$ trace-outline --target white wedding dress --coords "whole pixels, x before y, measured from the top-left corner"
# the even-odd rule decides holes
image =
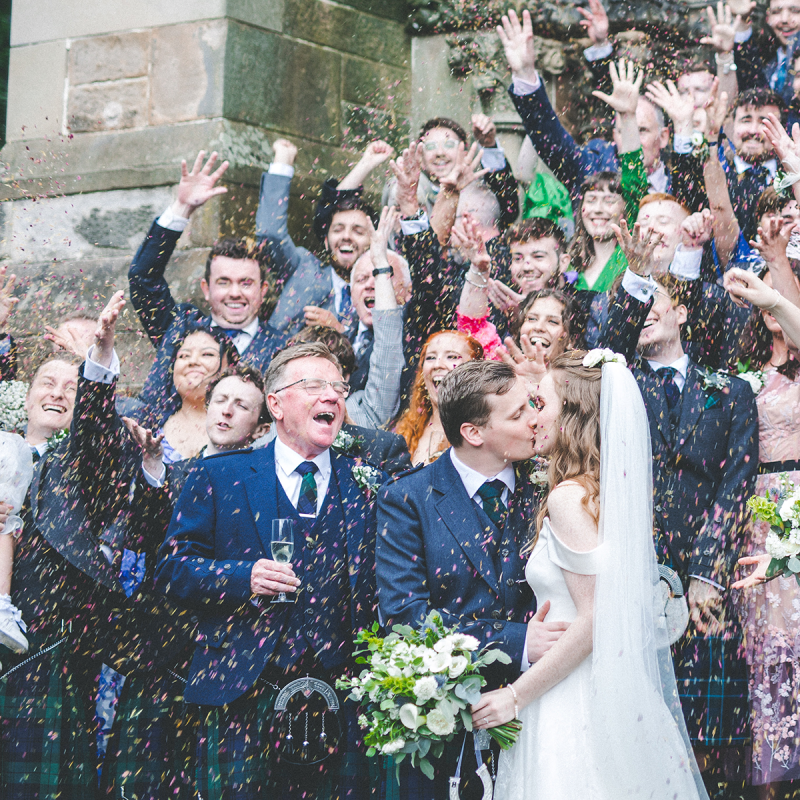
[[[601,388],[601,459],[599,545],[593,551],[577,552],[564,545],[546,518],[525,570],[540,607],[548,599],[551,605],[547,620],[571,622],[578,615],[562,571],[595,576],[593,651],[577,668],[539,698],[520,710],[522,730],[514,747],[501,753],[494,799],[498,800],[707,800],[682,717],[664,624],[656,598],[660,596],[652,533],[651,455],[646,413],[635,379],[622,364],[604,364]]]

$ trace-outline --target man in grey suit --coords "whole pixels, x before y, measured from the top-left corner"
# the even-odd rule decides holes
[[[305,325],[328,324],[339,320],[346,328],[353,324],[355,317],[350,296],[350,273],[357,260],[369,248],[371,223],[377,222],[374,211],[358,197],[344,200],[333,214],[324,238],[325,254],[321,259],[306,249],[295,245],[289,234],[287,225],[289,193],[298,148],[281,138],[273,144],[275,158],[268,171],[262,175],[259,205],[256,217],[256,235],[264,241],[272,257],[272,265],[282,291],[277,305],[270,319],[270,324],[282,332],[292,335]]]

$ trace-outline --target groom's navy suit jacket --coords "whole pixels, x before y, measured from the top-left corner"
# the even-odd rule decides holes
[[[262,449],[241,451],[207,457],[195,468],[180,496],[166,538],[156,576],[157,585],[170,598],[191,609],[198,615],[200,634],[190,670],[185,696],[187,702],[219,706],[232,702],[252,687],[283,639],[289,605],[269,604],[267,597],[254,604],[250,584],[251,567],[260,559],[270,559],[271,520],[279,517],[276,500],[279,489],[273,443]],[[326,500],[340,503],[345,522],[341,535],[346,538],[348,562],[349,603],[353,640],[358,630],[370,626],[375,618],[375,510],[374,495],[367,496],[354,480],[352,469],[356,462],[331,451],[332,477]],[[302,583],[304,558],[309,558],[304,536],[298,530],[292,564]],[[326,604],[325,587],[319,588],[320,606]],[[333,499],[334,474],[340,497]]]
[[[488,517],[469,496],[447,450],[433,464],[405,474],[388,483],[379,491],[376,563],[379,605],[383,623],[419,625],[431,610],[439,610],[446,625],[458,624],[461,632],[476,636],[483,645],[491,643],[511,656],[511,665],[498,665],[489,677],[498,683],[517,678],[519,674],[529,619],[535,610],[535,598],[525,579],[526,558],[521,555],[538,508],[534,487],[522,468],[516,469],[516,483],[499,547],[499,564],[495,564],[485,544],[492,530]]]

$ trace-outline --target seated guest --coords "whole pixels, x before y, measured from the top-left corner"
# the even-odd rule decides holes
[[[438,404],[438,387],[444,377],[460,363],[483,359],[483,349],[479,342],[467,334],[456,331],[442,331],[431,336],[424,345],[421,351],[408,409],[401,416],[394,430],[405,439],[412,461],[415,465],[432,463],[447,448],[448,444],[439,415]]]
[[[304,344],[288,348],[275,356],[265,376],[266,398],[278,437],[266,448],[208,457],[192,475],[178,500],[157,571],[157,584],[170,598],[191,609],[199,617],[201,634],[190,668],[184,701],[200,706],[201,729],[198,739],[197,790],[204,798],[237,798],[368,797],[370,766],[359,748],[355,706],[350,701],[343,702],[338,752],[317,765],[293,766],[278,748],[289,745],[269,725],[278,689],[307,674],[332,686],[345,670],[357,668],[352,658],[354,635],[374,621],[375,492],[385,476],[358,483],[357,463],[330,450],[344,420],[346,387],[337,360],[323,344]],[[270,532],[275,519],[295,521],[292,563],[279,563],[270,557]],[[283,602],[278,593],[291,594],[293,602]],[[329,715],[328,743],[334,742]]]
[[[536,491],[525,462],[534,456],[534,434],[537,416],[527,387],[511,367],[498,362],[472,361],[447,372],[439,390],[441,420],[452,448],[431,465],[399,477],[382,488],[379,495],[376,568],[381,615],[387,624],[420,625],[431,610],[439,611],[446,625],[458,625],[460,630],[498,648],[510,656],[511,664],[491,666],[486,674],[489,687],[496,688],[511,681],[545,653],[567,627],[565,623],[544,621],[550,604],[545,604],[534,618],[536,601],[523,575],[530,525],[538,510]],[[446,798],[448,780],[462,744],[459,737],[446,747],[444,757],[435,765],[433,785],[411,768],[401,770],[400,797]],[[460,774],[471,777],[461,797],[475,797],[474,761]],[[472,743],[467,743],[472,760]],[[492,747],[495,758],[500,748]]]
[[[262,175],[259,204],[256,216],[256,232],[271,260],[281,294],[270,318],[270,325],[290,337],[305,324],[319,324],[321,316],[332,313],[345,326],[353,325],[354,315],[349,286],[352,268],[357,260],[369,247],[371,225],[378,221],[373,209],[358,197],[347,197],[337,202],[324,235],[324,253],[320,257],[293,243],[288,231],[289,192],[298,149],[287,140],[279,139],[273,143],[274,160],[267,172]]]
[[[219,329],[229,337],[244,361],[259,369],[264,369],[275,351],[285,344],[285,339],[258,317],[268,292],[267,267],[268,253],[244,240],[223,239],[213,246],[206,262],[201,288],[211,310],[208,316],[189,304],[177,304],[163,275],[175,247],[192,214],[211,198],[228,190],[215,184],[227,170],[227,161],[212,173],[218,155],[213,152],[203,167],[205,152],[200,152],[190,173],[183,161],[181,178],[174,203],[153,225],[138,250],[129,269],[130,297],[142,324],[157,351],[156,358],[140,397],[145,404],[156,405],[170,382],[168,369],[189,328]]]

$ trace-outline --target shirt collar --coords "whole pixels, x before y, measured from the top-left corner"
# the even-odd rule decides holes
[[[753,168],[754,165],[745,161],[738,155],[734,153],[734,165],[738,176]],[[778,167],[777,161],[774,157],[762,163],[762,165],[768,170],[771,177],[774,178]]]
[[[331,470],[330,449],[324,451],[312,459],[306,459],[282,442],[278,433],[275,440],[275,460],[278,467],[287,477],[291,475],[300,464],[307,460],[309,460],[316,464],[320,472],[325,479],[329,478]]]
[[[349,284],[337,273],[335,269],[331,266],[331,272],[332,284],[335,294],[339,295],[345,286]]]
[[[648,177],[648,182],[652,190],[658,193],[665,193],[667,188],[667,183],[668,181],[666,171],[663,163],[659,161],[657,168],[653,170]]]
[[[257,316],[246,326],[240,329],[239,332],[248,334],[253,339],[259,328],[259,320]],[[212,317],[211,328],[223,328],[226,330],[230,330],[216,320]]]
[[[45,441],[35,445],[28,444],[32,451],[37,451],[40,457],[44,456],[49,449],[49,445],[47,441]]]
[[[664,364],[658,361],[650,360],[648,362],[651,367],[654,371],[664,367],[670,367],[675,369],[685,380],[687,375],[689,363],[689,354],[685,354],[678,359],[670,364]]]
[[[513,465],[509,463],[502,471],[495,475],[488,477],[474,470],[458,458],[454,448],[450,448],[450,457],[453,465],[460,477],[471,500],[482,485],[487,482],[497,479],[502,481],[505,485],[510,493],[513,493],[515,488],[515,477]]]

